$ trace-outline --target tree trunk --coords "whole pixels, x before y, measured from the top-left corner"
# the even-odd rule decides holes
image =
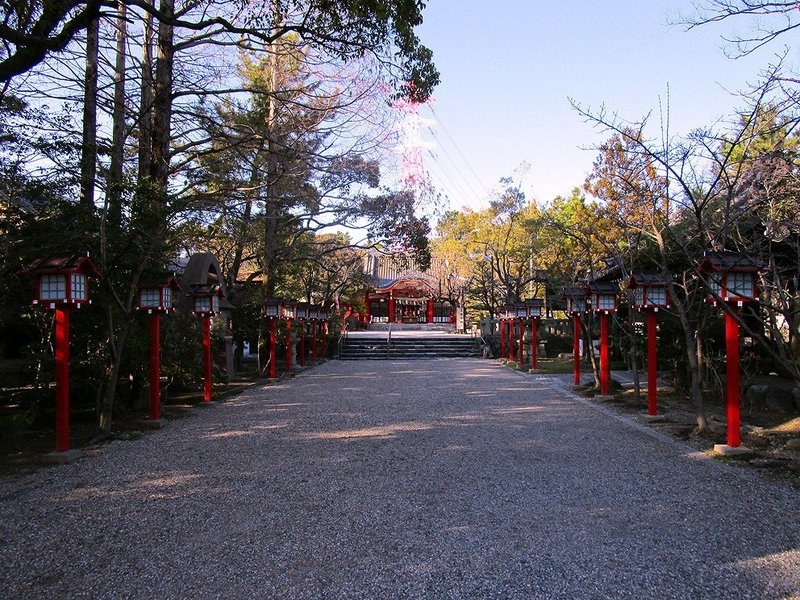
[[[100,436],[104,437],[109,435],[111,431],[116,390],[122,363],[122,349],[125,343],[130,323],[130,319],[126,319],[115,336],[112,307],[108,308],[109,343],[112,363],[99,417],[98,426]]]
[[[174,50],[174,34],[173,27],[170,23],[161,21],[158,28],[158,49],[154,87],[153,102],[152,141],[150,174],[157,199],[164,205],[167,200],[167,188],[169,172],[170,155],[171,121]],[[168,19],[174,16],[174,0],[160,0],[160,10]]]
[[[145,12],[143,28],[141,84],[140,90],[139,125],[138,170],[138,177],[140,185],[146,180],[150,173],[152,160],[153,78],[153,58],[152,54],[153,34],[153,17],[149,12]],[[152,5],[152,0],[144,0],[145,4]]]
[[[274,296],[276,288],[276,263],[279,208],[277,193],[278,165],[277,161],[276,126],[277,109],[274,95],[277,85],[277,71],[278,67],[276,50],[273,45],[273,50],[270,54],[270,90],[267,126],[267,168],[266,197],[263,256],[264,293],[267,298]],[[269,356],[269,327],[266,317],[262,317],[259,332],[259,368],[263,374],[263,357]]]
[[[89,24],[87,30],[86,54],[84,87],[83,125],[81,159],[81,176],[80,203],[83,208],[90,209],[94,206],[95,192],[97,146],[96,136],[97,124],[97,95],[98,73],[99,37],[99,19],[93,19]]]
[[[125,133],[125,118],[126,40],[127,36],[126,27],[127,11],[125,2],[119,1],[118,8],[116,58],[114,81],[114,98],[112,119],[113,125],[112,141],[109,170],[107,178],[107,187],[108,223],[113,230],[118,230],[121,224],[122,214],[121,200],[122,194]]]

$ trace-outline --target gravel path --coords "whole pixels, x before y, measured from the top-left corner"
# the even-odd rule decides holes
[[[6,598],[182,598],[186,597],[301,598],[788,598],[800,595],[800,501],[790,489],[769,484],[753,474],[727,466],[571,396],[556,380],[518,374],[489,361],[446,359],[433,361],[329,362],[286,383],[253,390],[135,441],[115,442],[72,464],[50,468],[23,477],[0,480],[0,596]]]

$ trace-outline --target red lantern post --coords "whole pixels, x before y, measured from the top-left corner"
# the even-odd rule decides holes
[[[600,354],[600,372],[601,396],[608,396],[609,390],[610,373],[608,316],[617,310],[617,285],[610,282],[603,282],[591,281],[587,287],[592,299],[592,310],[599,314],[601,343]]]
[[[505,357],[505,309],[501,308],[497,310],[498,318],[498,326],[500,338],[500,347],[499,351],[501,359]]]
[[[320,334],[322,347],[321,354],[324,361],[327,357],[328,339],[328,323],[330,310],[326,307],[320,306],[319,312],[320,322]]]
[[[634,291],[631,307],[646,312],[647,350],[647,362],[648,416],[653,417],[657,416],[657,331],[656,314],[659,309],[668,307],[666,281],[658,275],[639,273],[633,273],[628,283],[628,288]]]
[[[756,277],[761,268],[751,257],[731,252],[713,252],[705,255],[699,264],[700,271],[707,279],[708,294],[707,301],[715,304],[722,303],[726,304],[726,364],[727,444],[716,444],[714,450],[722,454],[749,453],[749,449],[741,447],[740,428],[740,408],[741,400],[739,362],[739,326],[738,317],[739,309],[746,303],[755,300],[758,296],[757,282]]]
[[[212,366],[211,343],[211,320],[213,316],[219,313],[219,300],[223,295],[221,288],[214,285],[207,286],[196,286],[192,292],[193,306],[193,313],[202,318],[202,325],[203,337],[202,341],[203,359],[203,405],[210,405],[212,398]]]
[[[36,290],[32,304],[43,304],[54,310],[55,332],[55,347],[56,407],[55,414],[56,452],[50,456],[58,460],[69,460],[75,455],[70,452],[69,395],[70,327],[70,319],[72,307],[80,308],[81,305],[90,303],[89,296],[88,276],[99,276],[99,272],[88,257],[77,255],[38,259],[21,273],[36,276]]]
[[[277,334],[276,329],[278,320],[283,316],[285,305],[283,299],[277,298],[268,298],[264,303],[264,313],[269,321],[269,362],[268,377],[271,379],[277,379]]]
[[[168,313],[172,308],[173,294],[181,289],[173,275],[163,281],[144,283],[140,285],[138,297],[138,308],[150,314],[150,372],[149,376],[150,386],[150,406],[148,422],[149,427],[160,427],[162,423],[160,416],[161,401],[160,386],[160,317],[162,313]]]
[[[522,366],[524,362],[524,336],[526,328],[526,322],[528,314],[527,304],[519,304],[514,307],[516,313],[517,321],[519,325],[518,339],[517,360],[519,366]]]
[[[542,299],[530,299],[525,302],[527,309],[527,313],[531,322],[531,344],[530,348],[531,362],[530,372],[538,372],[538,331],[539,321],[542,315],[543,303]]]
[[[285,350],[285,368],[286,372],[292,372],[293,354],[292,329],[293,321],[296,315],[296,303],[289,303],[284,306],[284,316],[286,320],[286,337],[287,335]]]
[[[308,318],[309,304],[304,302],[296,303],[295,315],[299,322],[299,336],[297,358],[298,365],[301,367],[305,367],[305,347],[306,323]]]
[[[317,345],[318,329],[319,307],[312,303],[309,308],[309,313],[311,337],[311,358],[312,364],[316,364],[317,360]]]
[[[580,316],[586,311],[586,291],[585,287],[569,287],[564,289],[562,295],[562,299],[566,300],[567,306],[567,313],[572,316],[573,326],[573,381],[575,386],[580,385],[581,379],[581,350],[580,352],[581,327]]]

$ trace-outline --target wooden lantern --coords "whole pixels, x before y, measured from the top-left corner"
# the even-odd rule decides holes
[[[222,289],[215,285],[207,286],[196,286],[193,290],[191,294],[193,302],[193,313],[201,317],[213,316],[219,313],[219,301],[223,294]]]
[[[285,301],[281,298],[267,298],[263,304],[264,315],[269,318],[282,318],[284,315]]]
[[[598,313],[611,313],[616,312],[618,305],[618,288],[617,284],[609,282],[599,282],[594,280],[587,283],[587,289],[590,300],[591,310]]]
[[[562,297],[567,303],[567,313],[571,315],[578,315],[582,314],[586,311],[587,303],[587,292],[585,287],[568,287],[563,290]]]
[[[752,257],[734,252],[709,252],[699,261],[699,270],[705,275],[708,288],[707,301],[713,303],[720,301],[736,303],[739,307],[758,298],[757,274],[762,270],[760,265],[754,261]]]
[[[541,318],[543,314],[544,301],[540,299],[529,299],[524,302],[527,308],[527,316],[530,318]]]
[[[138,308],[145,311],[149,314],[156,312],[161,312],[166,313],[172,310],[173,304],[174,293],[180,291],[180,286],[174,276],[170,276],[165,279],[158,281],[149,281],[141,284],[138,291],[137,304]]]
[[[57,306],[73,305],[77,307],[91,302],[89,296],[88,277],[101,275],[89,257],[75,254],[67,257],[54,257],[38,259],[21,273],[36,276],[36,283],[33,304],[43,304],[54,310]]]
[[[667,282],[659,275],[655,274],[637,273],[633,273],[628,282],[627,287],[633,291],[632,307],[639,310],[644,310],[651,309],[655,311],[660,309],[669,307],[667,288]]]

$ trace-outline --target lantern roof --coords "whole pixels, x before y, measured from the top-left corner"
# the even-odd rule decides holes
[[[585,299],[587,295],[587,290],[585,286],[570,286],[564,288],[562,292],[561,298],[565,300],[569,299],[573,300],[578,299]]]
[[[140,281],[139,288],[154,287],[167,287],[175,292],[182,291],[177,279],[173,274],[165,273],[161,275],[155,275],[145,278]]]
[[[522,302],[527,306],[531,306],[542,307],[544,306],[544,301],[543,299],[535,298],[530,298],[532,299],[527,299]]]
[[[629,279],[627,285],[628,288],[634,288],[642,286],[647,286],[666,287],[667,283],[666,279],[661,274],[650,273],[634,272]]]
[[[698,262],[700,270],[706,272],[757,272],[763,270],[762,265],[757,262],[752,256],[735,252],[727,251],[721,251],[717,252],[707,252]]]
[[[224,298],[225,295],[221,287],[215,284],[211,284],[207,285],[193,285],[190,291],[188,292],[190,296],[201,296],[206,295],[210,296],[215,295],[220,298]]]
[[[606,294],[611,293],[615,294],[619,291],[619,287],[615,282],[591,280],[587,282],[587,288],[590,293],[595,294]]]
[[[27,275],[78,272],[82,273],[88,276],[101,276],[100,272],[88,256],[89,255],[75,254],[67,256],[39,258],[28,265],[21,273]]]

